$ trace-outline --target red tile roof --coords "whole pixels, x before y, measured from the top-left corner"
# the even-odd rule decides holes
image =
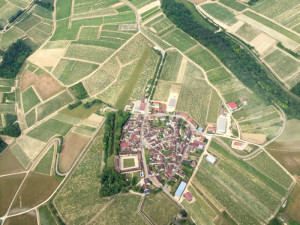
[[[234,145],[237,146],[242,146],[244,144],[240,142],[234,142]]]
[[[121,141],[120,145],[121,149],[123,147],[129,147],[130,145],[130,143],[129,142],[125,142]]]
[[[190,192],[186,192],[184,195],[185,198],[189,201],[191,201],[193,197],[191,193]]]
[[[235,102],[230,102],[226,104],[233,110],[238,108],[238,107]]]
[[[166,104],[162,104],[162,110],[165,111],[167,107],[166,108]]]
[[[140,108],[141,111],[144,111],[146,106],[146,103],[141,103]]]

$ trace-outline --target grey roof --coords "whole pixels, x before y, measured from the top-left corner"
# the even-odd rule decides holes
[[[217,124],[217,132],[220,132],[225,133],[226,131],[226,125],[227,121],[225,116],[221,115],[218,117]]]

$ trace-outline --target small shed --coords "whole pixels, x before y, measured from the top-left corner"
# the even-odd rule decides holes
[[[190,192],[186,192],[184,195],[184,196],[187,200],[188,201],[192,201],[193,197],[191,193]]]

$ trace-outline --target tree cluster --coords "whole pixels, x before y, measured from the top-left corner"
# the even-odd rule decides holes
[[[3,57],[2,61],[0,65],[0,77],[3,78],[7,78],[14,79],[18,73],[22,65],[30,54],[31,54],[32,50],[25,44],[23,40],[19,39],[17,42],[13,43],[3,55]]]
[[[181,29],[205,46],[217,56],[235,75],[242,82],[249,88],[253,90],[256,94],[269,103],[272,100],[278,104],[290,117],[300,118],[300,103],[294,99],[272,80],[256,61],[252,55],[238,43],[223,32],[216,33],[211,30],[206,28],[198,22],[184,4],[178,3],[174,0],[162,0],[162,9],[169,19]]]
[[[54,9],[53,3],[49,1],[36,0],[35,3],[36,4],[49,10],[53,11]]]
[[[8,146],[1,138],[0,140],[0,153]]]
[[[24,11],[23,10],[19,10],[15,13],[17,14],[12,15],[9,19],[9,23],[11,23],[15,21]]]
[[[84,99],[88,97],[88,94],[84,87],[82,83],[80,83],[82,82],[78,83],[69,88],[69,89],[74,96],[79,100],[80,100]]]
[[[5,135],[7,135],[13,137],[19,137],[21,135],[21,131],[19,125],[17,121],[17,116],[13,114],[5,114],[4,117],[6,122],[6,126],[4,128],[0,133],[0,134]]]
[[[247,3],[251,6],[255,4],[255,3],[259,1],[260,0],[251,0]]]
[[[77,107],[82,104],[82,101],[76,101],[75,103],[71,104],[68,105],[68,109],[71,110]]]

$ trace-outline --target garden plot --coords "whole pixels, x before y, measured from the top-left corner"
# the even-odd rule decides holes
[[[237,22],[238,21],[235,17],[235,15],[232,11],[227,8],[224,7],[217,3],[208,3],[206,4],[201,5],[201,6],[202,9],[211,16],[221,22],[227,24],[225,25],[231,26]]]
[[[22,99],[23,107],[25,113],[29,111],[35,106],[39,103],[40,103],[40,101],[33,88],[31,87],[20,94],[22,95]]]
[[[289,55],[278,49],[277,49],[263,59],[268,63],[268,64],[276,73],[279,76],[280,80],[284,82],[287,78],[300,70],[300,62]]]
[[[69,104],[74,101],[67,91],[64,91],[64,92],[42,104],[43,105],[38,106],[37,111],[37,119],[38,121],[46,117],[63,107]]]
[[[186,55],[192,60],[200,66],[206,71],[216,68],[221,66],[219,62],[206,50],[204,49],[199,45],[198,45],[195,47],[188,51]]]
[[[29,136],[25,135],[17,139],[17,141],[16,141],[22,149],[23,151],[28,157],[31,161],[35,159],[36,157],[42,150],[45,146],[46,145],[45,143],[31,137]]]
[[[170,32],[163,37],[163,41],[164,40],[178,49],[183,52],[184,52],[193,47],[198,43],[185,33],[178,29],[177,29]]]
[[[60,61],[54,70],[53,73],[60,81],[66,85],[71,85],[77,82],[83,78],[90,74],[98,68],[98,65],[85,62],[70,60],[65,59],[61,59]]]
[[[64,56],[65,57],[75,59],[85,60],[90,62],[101,63],[107,59],[107,58],[115,51],[111,49],[98,46],[86,45],[75,44],[71,44]]]
[[[239,28],[235,33],[240,36],[244,39],[249,42],[253,40],[254,38],[260,34],[260,31],[254,28],[250,25],[246,23],[244,23],[244,25]]]
[[[113,57],[102,66],[94,73],[86,79],[83,82],[84,85],[87,91],[90,95],[94,95],[102,91],[110,85],[116,78],[119,74],[121,70],[121,66],[119,61],[117,57]]]
[[[88,142],[90,138],[76,133],[71,132],[64,138],[64,142],[62,150],[59,156],[59,171],[63,173],[68,172],[71,167],[81,152]]]
[[[286,195],[289,189],[286,189],[252,166],[245,161],[236,158],[232,155],[221,145],[214,140],[210,145],[209,151],[213,153],[220,161],[218,166],[209,164],[205,159],[201,164],[200,168],[197,172],[195,178],[199,185],[204,189],[219,202],[237,223],[244,224],[258,224],[268,219],[281,203],[282,197]],[[267,170],[271,170],[272,159],[268,157],[267,162],[271,162],[271,164],[264,164]],[[276,170],[278,169],[280,173],[285,172],[277,165]],[[289,179],[289,175],[285,174],[283,179]],[[292,183],[292,180],[287,181]]]
[[[166,53],[166,57],[165,61],[163,65],[163,68],[161,72],[160,79],[167,81],[171,81],[176,82],[177,80],[179,70],[181,65],[182,59],[183,58],[181,54],[177,51],[175,50],[171,50],[173,51],[167,51]]]

